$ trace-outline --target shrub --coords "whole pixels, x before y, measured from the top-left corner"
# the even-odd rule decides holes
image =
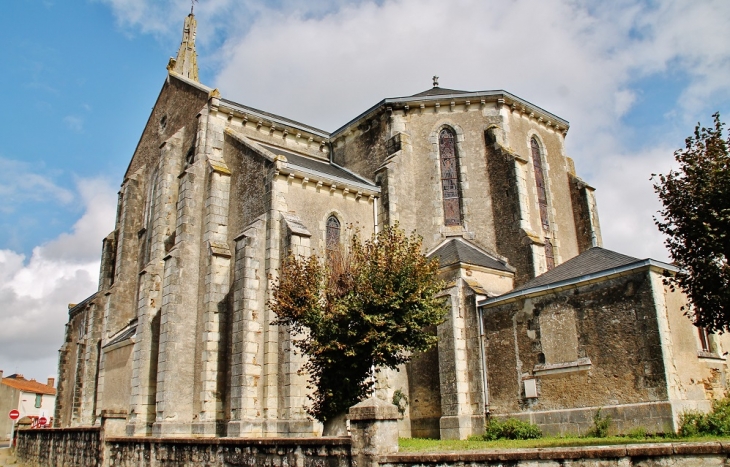
[[[600,407],[596,412],[593,417],[593,426],[586,434],[587,438],[588,437],[604,438],[608,436],[608,431],[612,420],[610,416],[602,416]]]
[[[677,434],[683,437],[701,436],[705,435],[724,436],[730,435],[730,397],[726,396],[725,398],[712,401],[712,411],[709,413],[704,413],[697,411],[689,411],[685,412],[680,415],[680,426]]]
[[[542,437],[541,429],[537,425],[522,421],[512,418],[502,421],[492,418],[487,422],[485,432],[481,439],[488,441],[500,439],[518,440],[531,439],[536,439]]]
[[[629,431],[626,436],[629,438],[634,439],[643,439],[647,438],[648,433],[644,427],[638,427]]]

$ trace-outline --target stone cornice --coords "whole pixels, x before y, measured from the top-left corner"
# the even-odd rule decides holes
[[[348,134],[363,121],[372,119],[384,112],[393,112],[397,111],[412,112],[436,111],[442,107],[453,112],[456,107],[460,106],[467,110],[473,107],[479,108],[489,103],[495,103],[499,106],[507,106],[514,112],[519,112],[533,118],[539,123],[565,135],[569,128],[569,122],[531,103],[503,90],[496,90],[426,96],[413,96],[384,99],[352,120],[330,134],[330,139],[334,141],[340,137]]]

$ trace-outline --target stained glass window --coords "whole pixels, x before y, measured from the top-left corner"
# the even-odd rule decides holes
[[[439,146],[442,190],[443,198],[444,220],[445,225],[449,226],[454,225],[461,225],[461,205],[459,179],[459,165],[456,150],[454,133],[448,129],[443,129],[439,135]]]
[[[326,226],[326,246],[327,250],[334,250],[338,248],[340,243],[340,234],[341,226],[339,220],[333,215],[328,218]]]

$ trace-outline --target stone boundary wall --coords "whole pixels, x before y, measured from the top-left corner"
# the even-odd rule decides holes
[[[105,440],[104,465],[118,467],[174,467],[185,466],[224,467],[286,466],[307,467],[350,467],[350,437],[323,438],[262,438],[258,439],[246,438],[109,438]]]
[[[16,456],[25,466],[72,467],[95,467],[100,465],[101,428],[49,428],[47,429],[29,429],[19,430],[17,434]]]
[[[19,432],[17,458],[25,467],[79,467],[103,466],[126,467],[176,467],[180,466],[233,467],[275,466],[280,467],[451,467],[554,467],[570,465],[585,467],[605,467],[730,466],[730,442],[632,444],[626,445],[474,451],[439,453],[390,453],[382,455],[364,452],[357,437],[305,438],[108,438],[102,444],[100,429],[74,429],[23,430]],[[365,437],[376,440],[381,435],[371,429]]]
[[[404,453],[380,457],[379,467],[446,467],[450,466],[467,467],[520,467],[554,467],[572,465],[583,467],[622,467],[637,466],[645,467],[688,466],[727,466],[730,460],[730,443],[720,442],[708,442],[704,443],[668,443],[552,448],[520,449],[484,451],[470,451],[443,453]]]

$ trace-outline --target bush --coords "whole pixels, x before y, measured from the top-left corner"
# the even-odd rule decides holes
[[[481,438],[486,441],[491,441],[501,439],[517,440],[532,439],[537,439],[542,437],[541,429],[536,425],[516,419],[512,418],[502,421],[492,418],[487,422],[485,432]]]
[[[608,431],[612,420],[610,416],[605,416],[601,415],[601,408],[599,408],[593,417],[593,426],[586,434],[587,438],[588,437],[604,438],[608,436]]]
[[[730,397],[726,396],[725,398],[712,401],[712,411],[709,413],[704,413],[697,411],[689,411],[685,412],[680,415],[680,426],[677,434],[683,437],[701,436],[705,435],[724,436],[730,435]]]
[[[648,436],[647,430],[643,427],[638,427],[633,429],[632,429],[628,432],[626,436],[631,439],[646,439]]]

